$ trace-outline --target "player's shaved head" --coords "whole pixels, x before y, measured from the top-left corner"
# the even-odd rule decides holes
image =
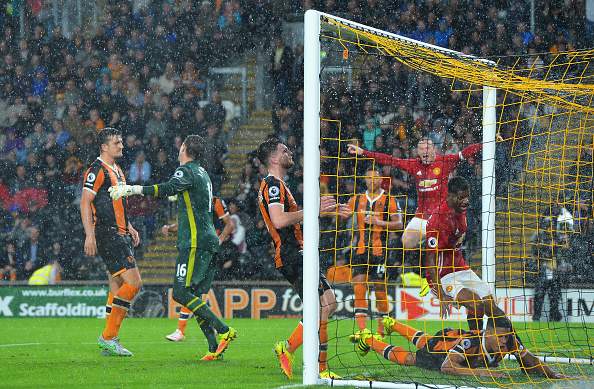
[[[257,151],[257,156],[261,163],[268,167],[270,156],[276,152],[278,145],[282,143],[278,138],[272,137],[260,144]]]

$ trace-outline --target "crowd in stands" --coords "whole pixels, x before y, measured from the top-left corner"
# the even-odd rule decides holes
[[[118,161],[126,173],[128,183],[141,184],[166,181],[177,165],[178,148],[186,135],[196,133],[206,138],[211,148],[205,167],[213,179],[214,190],[218,192],[222,179],[229,123],[221,95],[207,80],[208,67],[221,65],[267,36],[274,23],[265,2],[256,1],[248,7],[238,0],[227,1],[141,2],[106,2],[102,21],[94,31],[89,28],[76,28],[68,38],[63,35],[60,26],[54,26],[51,18],[35,20],[22,37],[18,32],[18,17],[10,18],[2,12],[3,22],[0,26],[0,265],[4,269],[0,278],[24,280],[28,278],[33,270],[54,259],[61,260],[65,279],[105,279],[101,261],[83,256],[83,235],[78,208],[82,175],[89,162],[99,155],[94,140],[95,132],[105,127],[116,127],[124,133],[124,157]],[[147,198],[131,199],[129,213],[131,222],[140,231],[145,242],[150,239],[168,207]]]
[[[302,203],[303,46],[288,47],[279,33],[282,21],[311,8],[337,14],[422,41],[484,57],[541,52],[554,53],[586,45],[590,41],[580,1],[550,2],[537,10],[535,32],[529,32],[530,10],[523,2],[485,1],[446,1],[398,2],[383,0],[311,0],[276,3],[268,0],[216,0],[208,1],[185,1],[107,2],[103,20],[95,31],[75,29],[69,38],[45,19],[32,24],[25,37],[18,36],[16,25],[8,19],[0,27],[0,263],[5,279],[24,279],[43,262],[59,259],[66,279],[105,279],[100,259],[83,257],[83,234],[78,208],[83,170],[97,154],[93,133],[106,126],[120,128],[124,135],[124,157],[119,161],[130,183],[164,182],[175,168],[177,151],[184,137],[191,132],[205,136],[211,148],[207,167],[216,193],[221,185],[227,138],[226,113],[217,90],[208,93],[207,69],[237,59],[243,51],[275,39],[262,47],[270,53],[269,67],[274,131],[294,152],[296,164],[287,180],[298,203]],[[407,71],[398,63],[378,57],[354,73],[350,87],[336,78],[322,103],[324,115],[341,118],[343,135],[358,139],[363,147],[405,158],[414,156],[414,147],[421,136],[429,136],[443,153],[455,152],[480,139],[480,117],[468,108],[465,95],[452,92],[448,83],[432,77]],[[268,234],[255,205],[260,178],[265,172],[253,154],[246,162],[237,193],[228,201],[232,214],[245,233],[236,237],[220,278],[276,278],[272,262],[260,257],[270,246]],[[163,204],[144,198],[131,200],[130,219],[147,241],[165,217]],[[396,169],[384,169],[383,174],[392,176],[390,193],[408,196],[407,210],[414,208],[416,193],[412,179]],[[459,174],[474,178],[481,166],[470,159],[457,170]],[[469,231],[477,231],[479,205],[473,205],[469,217]],[[322,124],[322,134],[330,136],[336,129],[331,123]],[[477,201],[481,183],[473,179],[472,198]],[[348,192],[349,181],[340,191]],[[477,236],[468,240],[476,245]]]

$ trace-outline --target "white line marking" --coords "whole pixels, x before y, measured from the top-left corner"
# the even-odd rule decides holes
[[[5,344],[0,344],[0,348],[5,347],[14,347],[29,346],[33,346],[40,345],[43,343],[39,343],[35,342],[37,343],[23,343]]]

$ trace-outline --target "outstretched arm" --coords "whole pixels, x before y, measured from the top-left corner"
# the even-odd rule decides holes
[[[519,352],[517,356],[517,360],[521,367],[526,373],[531,374],[536,374],[544,376],[550,379],[559,379],[568,378],[568,376],[554,371],[547,365],[527,350],[524,350]]]
[[[482,144],[478,143],[477,144],[473,144],[468,146],[461,151],[460,154],[461,160],[465,160],[474,156],[479,153],[482,149]]]
[[[389,165],[409,172],[413,171],[416,164],[416,159],[404,159],[392,157],[391,155],[386,154],[377,152],[373,152],[365,150],[358,146],[353,144],[348,144],[348,152],[351,154],[361,155],[361,156],[375,159],[378,164],[385,165]]]
[[[116,200],[122,197],[126,197],[134,195],[148,195],[161,198],[175,195],[184,191],[193,185],[192,173],[190,169],[184,166],[180,166],[176,170],[171,178],[166,182],[147,186],[133,185],[118,185],[110,187],[108,190],[112,199]]]

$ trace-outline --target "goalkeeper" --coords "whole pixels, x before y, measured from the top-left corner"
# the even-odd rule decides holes
[[[176,271],[174,279],[173,296],[176,301],[187,308],[203,323],[201,327],[208,325],[209,329],[204,331],[209,347],[208,360],[219,359],[232,340],[238,336],[236,330],[223,323],[200,297],[209,291],[217,266],[212,260],[219,247],[219,240],[212,222],[213,202],[212,186],[209,176],[199,162],[204,156],[206,143],[203,138],[197,135],[189,135],[180,147],[178,158],[180,164],[168,182],[148,186],[130,185],[121,185],[113,186],[108,190],[113,200],[133,195],[148,195],[159,197],[178,195],[178,230]],[[219,336],[218,343],[215,334],[215,329]]]
[[[397,332],[408,339],[416,348],[417,352],[410,352],[401,347],[391,345],[384,342],[368,330],[358,331],[349,337],[350,341],[355,344],[360,355],[364,356],[372,349],[389,361],[402,365],[415,366],[431,370],[438,370],[444,373],[456,375],[465,375],[491,377],[498,378],[505,377],[504,373],[494,370],[505,355],[513,355],[523,371],[531,375],[539,375],[552,379],[560,379],[568,377],[553,370],[525,348],[519,338],[510,327],[494,327],[494,321],[489,319],[486,330],[474,331],[446,328],[437,332],[434,336],[430,336],[425,333],[389,317],[384,317],[384,324],[386,333]]]

